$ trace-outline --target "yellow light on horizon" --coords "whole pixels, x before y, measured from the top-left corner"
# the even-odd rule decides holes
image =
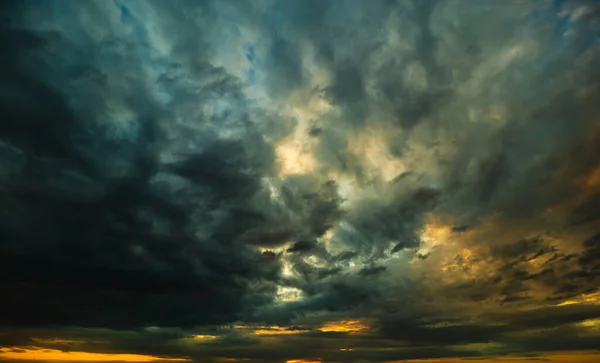
[[[371,326],[359,320],[344,320],[342,321],[338,321],[328,322],[323,325],[319,330],[323,332],[334,332],[355,333],[361,331],[366,330]]]
[[[26,348],[18,347],[0,348],[0,360],[16,360],[39,361],[44,361],[65,362],[69,361],[76,362],[174,362],[191,361],[186,358],[164,358],[148,355],[137,354],[105,353],[75,352],[69,352],[52,349],[45,349],[37,347],[30,347]]]

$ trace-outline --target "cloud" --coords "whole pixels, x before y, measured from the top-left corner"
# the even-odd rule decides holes
[[[67,32],[72,22],[41,23],[27,30],[27,20],[5,26],[3,32],[8,35],[18,31],[36,41],[26,47],[17,39],[5,44],[7,57],[26,59],[22,64],[10,63],[14,71],[5,84],[24,96],[21,104],[4,98],[3,114],[10,115],[3,134],[5,156],[13,158],[21,169],[6,176],[2,190],[2,201],[18,208],[6,214],[2,230],[8,242],[3,246],[3,282],[12,297],[3,302],[7,322],[26,324],[57,324],[117,327],[222,323],[237,320],[242,309],[272,300],[273,286],[267,282],[277,280],[278,260],[264,260],[252,246],[263,241],[248,241],[248,235],[273,237],[275,245],[299,233],[318,236],[328,229],[328,214],[335,210],[335,189],[322,199],[321,194],[297,194],[300,190],[282,186],[286,204],[295,212],[284,219],[288,232],[279,232],[276,202],[269,195],[262,179],[273,172],[274,151],[254,125],[239,81],[222,69],[194,57],[192,65],[189,51],[177,48],[178,39],[166,56],[157,35],[140,20],[158,10],[147,4],[119,4],[101,9],[69,8],[80,17],[93,10],[99,21],[116,21],[114,37],[86,38]],[[81,93],[73,93],[80,88],[99,93],[97,103],[90,104]],[[38,6],[13,10],[26,19],[42,9]],[[91,70],[73,73],[52,70],[60,66]],[[54,309],[54,294],[59,294],[64,303],[59,310]],[[166,26],[175,22],[166,15],[160,18],[159,26]],[[158,313],[170,305],[179,312],[172,315]],[[26,62],[38,58],[45,61],[34,68]],[[125,306],[145,302],[133,313]],[[134,67],[126,57],[138,58],[140,67]],[[167,13],[179,17],[178,10],[168,8]],[[312,185],[304,185],[302,193],[310,193]],[[82,106],[93,107],[93,112],[83,112]],[[295,206],[306,205],[305,215]],[[190,103],[205,102],[199,109]],[[190,20],[184,26],[200,26]],[[88,316],[90,307],[98,312]],[[73,47],[83,42],[79,52]],[[124,72],[130,76],[117,79]]]
[[[6,297],[0,302],[1,340],[3,347],[43,347],[59,351],[180,357],[196,360],[250,359],[258,362],[321,359],[325,361],[388,361],[402,359],[488,356],[558,350],[593,350],[597,313],[598,260],[599,134],[598,5],[589,1],[530,1],[501,6],[477,1],[350,1],[344,5],[321,1],[114,1],[70,4],[29,0],[3,2],[1,27],[0,128],[0,280]],[[361,334],[318,330],[332,321],[371,321]],[[285,334],[254,334],[258,330]]]

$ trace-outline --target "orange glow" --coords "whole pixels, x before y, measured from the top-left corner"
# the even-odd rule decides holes
[[[430,215],[428,218],[428,222],[423,228],[420,234],[421,244],[411,263],[421,262],[420,256],[426,256],[439,246],[443,246],[447,247],[452,245],[452,239],[453,235],[452,228],[455,224],[450,221],[436,215]],[[472,255],[473,251],[465,250],[464,252],[468,255]]]
[[[600,186],[600,165],[598,165],[585,177],[582,183],[582,187],[587,188],[596,188]]]
[[[432,247],[437,245],[442,244],[452,235],[452,225],[439,223],[441,221],[437,221],[435,217],[432,217],[429,219],[434,220],[430,223],[426,224],[421,235],[422,240],[428,247]]]
[[[338,332],[353,333],[365,330],[369,328],[369,325],[359,320],[344,320],[346,321],[330,322],[326,323],[319,329],[323,332]]]
[[[322,363],[322,361],[320,359],[316,360],[307,360],[300,359],[296,360],[287,360],[286,363]]]
[[[46,361],[65,362],[69,361],[76,362],[165,362],[188,361],[190,359],[180,358],[162,358],[153,356],[136,354],[120,354],[100,353],[78,352],[68,352],[51,349],[44,349],[35,347],[29,348],[14,347],[12,348],[0,348],[0,360],[17,360],[40,361]]]

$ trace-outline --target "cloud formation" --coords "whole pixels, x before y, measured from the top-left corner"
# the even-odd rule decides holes
[[[250,361],[380,362],[426,358],[525,356],[594,351],[600,338],[600,145],[600,7],[593,1],[522,1],[509,4],[470,0],[326,1],[90,1],[73,3],[29,0],[3,2],[0,30],[0,203],[0,281],[5,292],[0,302],[0,359],[26,359],[38,349],[105,354],[130,354],[149,359],[184,359],[201,362]]]

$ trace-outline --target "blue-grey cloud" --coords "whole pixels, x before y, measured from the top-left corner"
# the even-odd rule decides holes
[[[66,341],[86,340],[85,351],[128,351],[167,356],[188,356],[200,361],[225,357],[272,361],[316,357],[333,361],[372,361],[591,349],[597,336],[599,264],[600,127],[599,6],[593,1],[522,1],[509,4],[470,0],[326,1],[147,1],[127,0],[72,2],[28,0],[3,2],[0,41],[0,277],[5,297],[0,302],[0,344],[10,347],[44,345],[53,349],[75,349],[50,343],[51,328]],[[362,332],[318,330],[334,322],[351,320],[364,325]],[[189,343],[194,335],[211,337],[200,343]],[[497,346],[474,349],[474,343]],[[263,332],[277,343],[268,345]],[[574,337],[560,342],[559,334]]]

